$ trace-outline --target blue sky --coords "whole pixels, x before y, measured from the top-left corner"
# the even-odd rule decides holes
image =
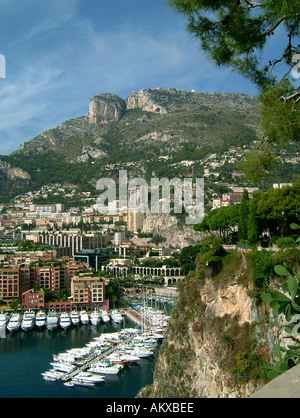
[[[96,95],[102,93],[113,93],[125,98],[132,92],[145,88],[166,87],[173,87],[185,90],[193,89],[200,92],[217,92],[221,91],[256,94],[255,87],[248,81],[230,71],[216,69],[199,49],[197,42],[186,30],[184,18],[168,6],[165,0],[42,0],[0,0],[1,11],[0,20],[0,54],[4,55],[6,60],[6,78],[0,78],[0,154],[8,154],[17,149],[19,145],[45,130],[55,127],[65,120],[87,114],[90,100]]]

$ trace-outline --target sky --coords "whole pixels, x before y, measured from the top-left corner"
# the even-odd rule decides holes
[[[113,93],[125,99],[132,92],[147,88],[166,87],[203,92],[229,92],[255,95],[257,91],[254,85],[244,78],[228,70],[218,69],[211,63],[200,49],[197,40],[187,32],[185,19],[166,4],[165,0],[0,0],[0,54],[5,57],[5,78],[0,78],[0,155],[5,155],[14,151],[23,143],[46,130],[56,127],[63,121],[84,115],[88,112],[89,102],[96,95],[103,93]]]

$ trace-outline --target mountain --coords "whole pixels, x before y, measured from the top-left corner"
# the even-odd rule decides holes
[[[52,129],[46,131],[26,142],[11,154],[0,158],[0,200],[5,201],[22,191],[37,189],[45,184],[68,182],[92,189],[96,180],[103,176],[116,176],[120,168],[130,170],[129,177],[142,176],[149,179],[152,175],[169,177],[191,175],[191,161],[195,162],[193,170],[195,175],[203,175],[204,159],[214,153],[221,155],[231,147],[248,147],[257,137],[257,116],[258,108],[256,98],[241,94],[219,93],[200,93],[193,91],[183,91],[172,88],[155,88],[131,93],[126,100],[109,93],[96,95],[90,102],[87,114],[64,122]]]

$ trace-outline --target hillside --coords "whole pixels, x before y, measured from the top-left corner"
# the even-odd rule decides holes
[[[251,253],[235,251],[222,257],[222,266],[216,270],[201,266],[198,259],[196,270],[189,273],[184,282],[179,288],[179,295],[168,326],[166,335],[161,347],[154,372],[153,384],[144,388],[137,397],[162,398],[247,398],[269,381],[262,365],[274,362],[274,342],[286,347],[294,342],[286,335],[283,324],[287,324],[281,315],[279,319],[273,316],[266,304],[262,302],[261,295],[264,291],[255,287],[252,279],[253,267],[251,260]],[[289,250],[286,254],[295,271],[299,271],[299,250]],[[274,263],[283,256],[275,253],[271,255]],[[272,284],[279,283],[273,277]]]
[[[194,161],[194,174],[203,175],[204,158],[214,153],[220,155],[231,147],[248,145],[256,139],[257,127],[257,102],[255,98],[245,95],[221,93],[212,94],[182,91],[175,89],[163,89],[143,90],[133,93],[125,100],[113,94],[100,94],[90,101],[88,114],[63,122],[58,126],[44,132],[25,143],[10,155],[1,157],[1,199],[7,199],[20,191],[36,189],[44,184],[64,181],[86,186],[102,176],[116,176],[120,168],[129,169],[129,177],[142,176],[149,178],[153,175],[171,177],[178,175],[184,176],[191,173],[191,167],[181,161]],[[3,165],[18,169],[21,175],[8,175],[7,170],[3,169]]]
[[[243,153],[258,137],[258,104],[256,98],[241,94],[219,93],[200,93],[192,91],[182,91],[170,88],[158,88],[134,92],[125,100],[113,94],[100,94],[91,99],[87,114],[64,122],[52,129],[46,131],[26,142],[10,155],[0,157],[0,201],[7,201],[21,192],[35,190],[44,185],[64,182],[78,185],[86,190],[95,192],[95,182],[102,177],[117,177],[119,169],[127,169],[129,178],[142,176],[148,180],[154,176],[172,178],[178,176],[182,177],[193,175],[203,178],[204,166],[210,165],[213,177],[219,181],[232,183],[232,173],[236,168],[236,163],[243,158]],[[289,181],[295,166],[280,164],[278,174],[280,181]],[[293,144],[286,148],[284,158],[297,155],[299,150]]]

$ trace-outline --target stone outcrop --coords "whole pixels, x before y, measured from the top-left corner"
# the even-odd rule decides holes
[[[126,109],[126,103],[123,99],[116,95],[107,93],[105,94],[100,94],[94,97],[91,101],[89,107],[88,118],[91,123],[101,123],[99,124],[108,123],[114,121],[118,121],[124,116]]]
[[[131,93],[128,97],[127,100],[127,109],[134,109],[138,108],[144,111],[161,114],[167,113],[166,109],[161,105],[154,101],[149,90],[144,89],[140,90],[141,91]]]
[[[0,172],[2,172],[6,175],[9,180],[16,180],[20,179],[25,180],[29,180],[30,178],[30,174],[18,167],[12,167],[11,164],[1,161],[0,162]]]
[[[200,233],[193,230],[193,225],[187,225],[184,223],[180,222],[176,216],[172,216],[168,214],[155,214],[147,213],[143,224],[143,228],[142,232],[148,233],[150,232],[161,237],[165,239],[161,245],[167,247],[179,248],[181,249],[187,246],[191,245],[195,245],[204,236]],[[185,216],[184,221],[185,223]]]
[[[219,276],[210,277],[197,270],[187,277],[184,286],[180,291],[155,368],[153,384],[145,388],[139,393],[138,397],[162,398],[166,397],[219,398],[247,398],[266,383],[263,379],[258,379],[259,369],[259,363],[252,360],[256,358],[266,363],[272,358],[274,342],[285,346],[289,341],[283,342],[286,334],[280,317],[276,325],[270,328],[270,312],[260,303],[255,302],[248,292],[252,289],[251,281],[245,286],[245,277],[250,273],[246,255],[241,253],[235,255],[237,259]]]

